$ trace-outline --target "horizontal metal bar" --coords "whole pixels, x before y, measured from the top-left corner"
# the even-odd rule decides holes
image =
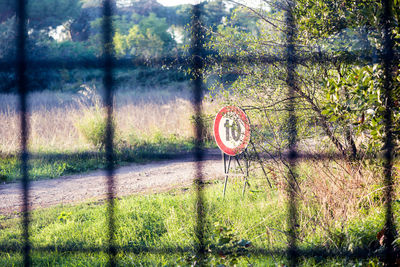
[[[56,160],[64,160],[76,158],[82,159],[82,160],[94,158],[105,158],[106,156],[105,152],[87,151],[89,152],[64,153],[29,153],[28,155],[30,160],[40,159],[41,160],[49,160],[47,161]],[[181,159],[185,160],[186,159],[190,160],[193,156],[192,150],[187,152],[168,153],[146,152],[140,153],[140,157],[144,157],[149,159],[153,158],[162,159]],[[216,151],[206,151],[205,156],[205,160],[209,160],[214,159],[219,160],[221,156],[220,152]],[[18,157],[17,154],[12,154],[0,153],[0,158]]]
[[[85,159],[98,158],[105,158],[106,154],[103,152],[87,151],[89,152],[63,153],[47,153],[43,152],[39,153],[29,153],[29,159],[32,160],[38,159],[51,161],[52,160],[65,160],[73,158]],[[297,156],[299,160],[311,160],[318,161],[347,159],[342,153],[315,153],[298,151],[298,155]],[[193,154],[192,150],[187,152],[167,153],[161,153],[145,152],[140,154],[141,157],[144,157],[149,159],[154,158],[161,159],[159,158],[172,159],[190,159]],[[287,152],[273,152],[269,153],[259,153],[260,158],[268,160],[269,159],[279,159],[288,160],[291,155]],[[220,152],[216,150],[206,150],[204,154],[205,159],[209,160],[213,159],[220,160],[221,156]],[[0,158],[16,157],[16,154],[0,153]],[[375,159],[380,158],[376,155],[365,155],[362,159]],[[255,160],[255,154],[249,153],[250,160]]]
[[[192,63],[191,56],[185,55],[167,55],[162,57],[152,58],[139,58],[113,59],[113,67],[116,69],[143,67],[153,66],[154,67],[166,67],[171,68],[183,66],[189,67]],[[75,60],[66,58],[41,59],[27,59],[27,64],[29,68],[40,69],[79,69],[83,68],[94,69],[100,69],[104,68],[104,61],[100,58],[93,57],[89,58]],[[214,52],[207,51],[205,54],[204,62],[215,63],[215,62],[236,64],[240,63],[257,64],[270,64],[287,61],[284,55],[264,55],[228,56],[222,56]],[[354,64],[366,64],[376,62],[371,58],[362,58],[351,53],[344,52],[339,56],[333,56],[330,54],[315,52],[302,52],[296,56],[296,60],[300,63],[305,62],[317,63],[338,62],[336,61],[348,62]],[[15,67],[15,60],[0,59],[0,71],[5,72],[11,72]]]
[[[310,258],[314,257],[335,258],[364,259],[379,257],[383,255],[381,253],[363,248],[353,248],[352,251],[344,250],[330,250],[323,246],[316,246],[311,248],[299,248],[298,251],[301,258]],[[130,245],[128,246],[116,246],[116,249],[120,252],[138,254],[142,253],[157,254],[177,254],[194,251],[194,246],[178,247],[180,246],[172,247],[137,247]],[[31,252],[63,253],[106,253],[109,248],[106,246],[93,246],[77,247],[76,245],[66,246],[59,246],[33,246]],[[250,247],[248,250],[247,255],[258,256],[280,256],[284,257],[287,256],[287,250],[281,249],[269,249],[257,247]],[[9,253],[21,253],[22,248],[18,248],[4,244],[0,244],[0,252]]]
[[[40,69],[104,69],[106,63],[100,58],[90,58],[74,60],[66,58],[53,58],[55,59],[32,60],[27,59],[27,64],[29,68]],[[127,59],[113,59],[113,68],[116,69],[133,68],[145,66],[145,67],[152,66],[157,66],[161,67],[165,65],[170,67],[188,64],[188,57],[159,57],[161,58],[145,59],[147,58]],[[9,72],[13,71],[13,67],[14,61],[10,61],[0,60],[0,71],[4,72],[9,71]]]
[[[67,252],[74,253],[98,253],[102,252],[107,253],[109,248],[106,246],[89,246],[79,247],[75,244],[70,246],[40,246],[32,247],[31,251],[34,252],[63,253]],[[136,254],[143,253],[164,254],[168,254],[175,253],[175,254],[187,252],[194,249],[191,247],[164,247],[160,248],[144,247],[140,247],[140,248],[131,245],[127,246],[114,246],[119,251],[127,252]],[[4,244],[0,244],[0,252],[15,253],[21,253],[22,248],[18,248]]]

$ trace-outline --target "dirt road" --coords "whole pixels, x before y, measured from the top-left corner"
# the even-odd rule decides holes
[[[186,157],[173,160],[163,161],[144,164],[134,164],[116,169],[115,175],[115,192],[118,197],[144,192],[159,192],[181,186],[187,186],[191,185],[195,175],[195,162],[193,156],[189,155]],[[29,204],[31,209],[42,207],[48,207],[53,205],[80,202],[86,200],[106,199],[107,183],[106,177],[104,171],[95,171],[90,173],[77,175],[66,176],[55,179],[35,181],[30,183],[30,199]],[[12,183],[0,185],[0,213],[4,214],[8,214],[21,211],[22,206],[21,189],[21,183]],[[207,152],[203,162],[202,160],[203,175],[205,179],[217,178],[222,177],[223,169],[220,153],[214,150]]]

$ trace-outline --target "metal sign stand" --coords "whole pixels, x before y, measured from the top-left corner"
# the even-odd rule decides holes
[[[249,159],[247,155],[247,148],[243,153],[239,155],[233,156],[228,155],[224,153],[222,153],[222,155],[224,166],[225,184],[224,182],[223,196],[225,197],[226,188],[228,180],[231,164],[232,158],[235,160],[241,171],[244,178],[244,184],[242,194],[244,196],[247,183],[248,183],[249,167]],[[243,154],[245,171],[242,167],[239,160],[241,156]]]

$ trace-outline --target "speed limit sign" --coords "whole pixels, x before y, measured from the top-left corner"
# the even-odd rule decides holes
[[[214,123],[214,134],[216,142],[218,146],[224,153],[228,155],[233,156],[237,155],[243,152],[246,148],[250,140],[250,125],[249,120],[247,116],[244,111],[237,107],[233,106],[226,106],[220,110],[216,116]]]

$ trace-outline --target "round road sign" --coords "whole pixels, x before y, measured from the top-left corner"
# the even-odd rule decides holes
[[[233,156],[237,155],[243,152],[246,148],[250,140],[250,125],[249,120],[244,111],[237,107],[233,106],[226,106],[220,110],[216,116],[214,123],[214,134],[216,142],[218,146],[224,153],[228,155]]]

